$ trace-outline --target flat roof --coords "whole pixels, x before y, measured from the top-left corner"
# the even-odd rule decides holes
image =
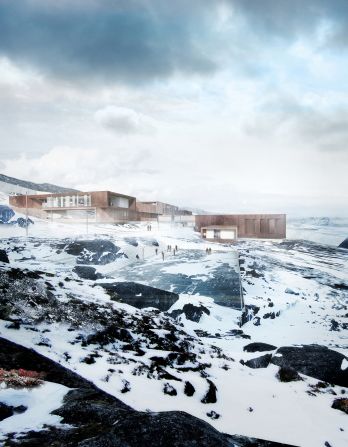
[[[116,196],[123,197],[131,199],[136,199],[136,197],[110,191],[95,191],[75,192],[71,191],[73,192],[52,193],[42,194],[28,194],[28,198],[44,199],[48,197],[75,196],[83,196],[89,194],[105,193]],[[25,194],[19,194],[16,196],[25,196]]]
[[[275,216],[281,217],[286,216],[286,213],[245,213],[225,214],[221,213],[219,214],[198,214],[194,216],[199,217],[247,217],[256,218],[264,216],[268,216],[277,217]]]
[[[209,226],[201,227],[201,230],[206,229],[235,229],[239,228],[235,225],[211,225]]]

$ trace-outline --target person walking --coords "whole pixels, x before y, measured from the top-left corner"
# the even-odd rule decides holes
[[[162,259],[164,262],[164,252],[162,250]]]
[[[156,248],[155,250],[156,256],[158,253],[158,248]]]

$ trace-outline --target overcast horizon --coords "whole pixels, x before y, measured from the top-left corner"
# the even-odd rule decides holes
[[[135,196],[140,200],[159,200],[185,206],[220,212],[276,212],[294,215],[348,216],[348,90],[347,61],[348,39],[348,2],[344,0],[261,0],[192,0],[188,1],[126,0],[24,0],[18,1],[0,0],[0,131],[1,143],[0,173],[35,182],[45,182],[85,190],[111,190]]]

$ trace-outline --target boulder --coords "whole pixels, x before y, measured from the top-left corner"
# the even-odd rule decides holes
[[[94,267],[82,265],[79,265],[74,267],[73,272],[77,274],[80,278],[89,280],[93,280],[93,281],[104,278],[103,274],[98,273]]]
[[[13,407],[1,402],[0,403],[0,421],[12,416],[14,414]]]
[[[260,309],[261,308],[255,305],[245,305],[242,312],[240,320],[240,325],[242,326],[247,323],[247,322],[252,320],[259,311]]]
[[[191,397],[195,393],[195,389],[193,385],[188,381],[186,381],[185,384],[184,391],[185,395]]]
[[[176,390],[173,386],[168,383],[165,383],[163,389],[163,393],[171,396],[175,396],[177,395],[177,391]]]
[[[295,295],[299,295],[299,292],[298,291],[294,291],[294,290],[290,288],[286,288],[285,291],[285,293]]]
[[[278,372],[277,374],[277,378],[282,382],[284,382],[301,381],[302,379],[298,373],[297,372],[297,371],[292,368],[288,367],[280,367]]]
[[[159,289],[149,286],[133,282],[115,282],[111,283],[100,283],[99,285],[104,288],[112,300],[125,303],[140,309],[150,307],[155,307],[162,311],[168,311],[171,306],[178,300],[179,296],[178,294]]]
[[[7,254],[5,250],[1,249],[0,252],[0,262],[7,263],[9,263],[9,259]]]
[[[126,242],[131,245],[135,247],[137,247],[139,244],[135,237],[130,237],[128,238],[124,238],[125,242]]]
[[[120,248],[118,247],[111,241],[102,239],[95,239],[91,240],[76,240],[64,246],[64,250],[69,254],[77,257],[76,262],[83,265],[104,265],[113,262],[118,258],[126,256],[124,253],[120,252]]]
[[[335,399],[332,405],[332,408],[340,410],[348,414],[348,398],[337,398],[339,399]]]
[[[266,368],[268,367],[272,358],[272,354],[265,354],[265,355],[255,358],[249,360],[245,362],[241,359],[240,363],[253,369]]]
[[[34,222],[29,218],[25,218],[19,217],[14,223],[21,227],[21,228],[25,228],[29,226],[30,224],[34,224]]]
[[[276,354],[272,356],[271,362],[276,365],[283,367],[289,367],[302,374],[310,376],[322,381],[342,386],[348,386],[348,369],[343,370],[341,367],[343,360],[347,358],[342,354],[335,351],[331,350],[324,346],[316,345],[306,345],[297,347],[293,346],[286,347],[282,347],[277,350]]]
[[[340,243],[338,247],[341,248],[348,249],[348,237]]]
[[[11,208],[6,205],[0,205],[0,223],[8,223],[10,220],[15,214],[15,213]]]
[[[255,352],[272,351],[277,349],[277,347],[273,345],[265,343],[259,342],[254,342],[244,346],[243,350],[246,352]]]
[[[208,315],[210,315],[210,311],[205,307],[201,305],[202,306],[194,306],[193,304],[189,303],[184,305],[182,309],[174,310],[169,314],[176,319],[179,315],[184,314],[187,319],[194,322],[199,322],[201,318],[204,313]]]
[[[211,380],[207,379],[208,384],[209,386],[208,390],[206,394],[201,401],[202,403],[207,404],[216,403],[217,401],[217,395],[216,397],[217,390],[216,386]]]

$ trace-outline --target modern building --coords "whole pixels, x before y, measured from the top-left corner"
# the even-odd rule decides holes
[[[166,203],[158,201],[149,201],[145,202],[141,201],[142,202],[137,202],[137,210],[141,212],[152,213],[162,216],[168,216],[191,215],[193,214],[190,211],[181,209],[179,207]]]
[[[174,205],[170,205],[169,203],[161,202],[137,202],[137,210],[144,213],[152,213],[156,214],[160,216],[192,216],[192,211],[184,210]]]
[[[195,215],[195,230],[201,233],[208,240],[213,240],[223,242],[230,240],[234,240],[236,237],[241,238],[255,238],[278,239],[286,238],[286,214],[239,214],[237,215]]]
[[[92,192],[63,193],[55,194],[19,195],[9,197],[10,205],[16,210],[22,211],[28,207],[28,214],[38,217],[56,219],[54,218],[68,219],[76,221],[88,219],[95,222],[104,223],[118,223],[156,218],[158,214],[137,211],[136,204],[136,198],[134,197],[109,191],[96,191]]]

